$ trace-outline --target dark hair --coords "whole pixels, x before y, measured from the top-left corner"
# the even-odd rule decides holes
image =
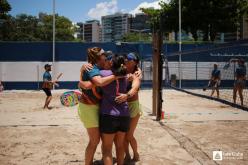
[[[138,54],[136,53],[134,53],[134,54],[136,58],[135,63],[136,61],[137,65],[139,64],[140,60],[140,58]]]
[[[114,55],[113,59],[112,60],[113,64],[112,65],[112,71],[114,75],[119,76],[125,76],[127,74],[127,70],[124,64],[125,64],[125,57],[121,55]]]
[[[45,64],[44,67],[45,70],[50,67],[52,66],[49,64]]]

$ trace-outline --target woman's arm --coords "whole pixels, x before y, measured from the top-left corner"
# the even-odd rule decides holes
[[[139,77],[135,75],[133,75],[132,87],[128,92],[128,94],[130,98],[137,94],[139,90],[141,82],[140,77]]]
[[[113,81],[116,80],[117,77],[113,75],[109,75],[111,76],[104,77],[98,76],[94,76],[91,80],[95,85],[100,87],[105,86],[109,84]]]
[[[128,92],[127,94],[120,94],[120,96],[116,97],[115,101],[118,103],[121,103],[127,101],[128,98],[131,98],[138,93],[140,86],[141,82],[140,78],[134,75],[133,76],[132,87]]]
[[[93,69],[93,68],[92,64],[88,63],[84,64],[83,64],[80,70],[80,79],[78,80],[83,81],[83,77],[82,79],[84,71],[88,71],[92,69]]]
[[[83,64],[80,70],[80,76],[78,86],[80,88],[86,89],[90,89],[93,88],[93,84],[89,81],[83,81],[83,75],[84,71],[88,71],[92,69],[93,68],[92,64],[88,63],[84,64]]]
[[[92,89],[93,87],[93,85],[91,81],[82,81],[80,80],[78,84],[78,87],[84,89]]]

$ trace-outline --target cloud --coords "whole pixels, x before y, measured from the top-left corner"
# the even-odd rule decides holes
[[[88,16],[91,18],[96,19],[101,19],[101,16],[112,14],[116,13],[118,11],[117,0],[112,0],[108,2],[101,2],[97,4],[96,5],[93,9],[92,7],[88,12]]]
[[[134,15],[141,12],[140,8],[148,8],[152,7],[155,9],[160,9],[159,1],[163,1],[168,3],[171,0],[157,0],[153,2],[145,2],[145,1],[139,4],[137,7],[130,11],[131,10],[123,9],[118,9],[118,7],[117,0],[112,0],[110,1],[106,1],[98,3],[97,3],[95,7],[90,9],[87,14],[88,16],[89,17],[93,19],[101,19],[101,16],[103,16],[116,13],[116,12],[129,13]]]
[[[170,1],[168,0],[158,0],[156,1],[148,3],[150,2],[144,2],[140,3],[137,7],[129,12],[129,13],[134,15],[138,13],[142,13],[141,12],[140,8],[149,8],[151,7],[155,9],[159,9],[161,8],[159,4],[160,1],[163,1],[168,3]]]

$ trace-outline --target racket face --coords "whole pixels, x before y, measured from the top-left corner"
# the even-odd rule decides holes
[[[73,91],[69,91],[64,93],[63,93],[60,98],[61,104],[68,107],[74,106],[78,104],[79,100],[81,95],[80,92]]]

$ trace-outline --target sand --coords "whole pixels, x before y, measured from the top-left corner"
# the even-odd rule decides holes
[[[142,90],[140,93],[140,100],[144,113],[139,122],[135,135],[138,141],[141,161],[131,164],[154,165],[187,164],[248,164],[248,126],[248,112],[243,111],[214,101],[200,98],[172,90],[165,90],[163,109],[165,112],[165,119],[160,122],[154,121],[155,117],[151,116],[152,98],[152,94],[151,90]],[[84,164],[84,151],[86,147],[88,139],[87,134],[77,115],[77,107],[64,107],[60,104],[59,97],[65,90],[52,91],[54,96],[51,104],[54,108],[51,110],[42,110],[43,102],[45,97],[42,91],[5,91],[0,94],[0,165],[30,165],[49,164],[60,165],[67,164],[78,165]],[[212,151],[221,150],[225,152],[238,152],[243,154],[242,159],[215,161],[212,160]],[[99,144],[94,160],[95,164],[99,164],[101,159],[101,152]]]

